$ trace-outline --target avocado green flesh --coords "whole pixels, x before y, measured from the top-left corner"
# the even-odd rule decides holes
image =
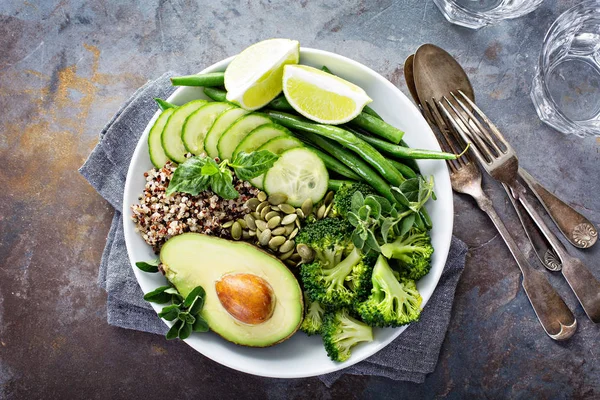
[[[170,238],[161,249],[160,257],[167,278],[184,297],[199,284],[206,290],[206,298],[202,314],[212,330],[227,340],[237,344],[254,347],[267,347],[278,343],[288,338],[296,332],[302,320],[303,312],[303,301],[301,289],[294,275],[277,259],[247,243],[236,242],[196,233],[187,233]],[[261,277],[271,285],[276,303],[271,318],[261,324],[253,325],[245,324],[233,318],[221,304],[216,292],[215,283],[225,275],[234,273],[249,273]]]

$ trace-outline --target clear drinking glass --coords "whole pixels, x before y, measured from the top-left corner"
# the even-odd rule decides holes
[[[541,5],[544,0],[434,0],[434,2],[449,22],[458,25],[473,29],[478,29],[491,24],[497,23],[503,20],[515,18],[522,16],[534,10]]]
[[[600,0],[586,0],[563,13],[551,26],[544,40],[542,51],[537,67],[530,94],[540,119],[559,131],[583,137],[590,136],[600,136]]]

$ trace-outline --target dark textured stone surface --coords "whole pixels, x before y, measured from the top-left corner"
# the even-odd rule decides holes
[[[471,250],[455,302],[452,321],[436,370],[422,386],[377,378],[346,376],[328,390],[317,378],[291,381],[253,377],[219,366],[180,342],[168,342],[162,337],[109,327],[105,320],[105,293],[96,286],[97,268],[112,215],[110,208],[75,171],[96,143],[100,128],[138,86],[170,69],[191,74],[259,40],[273,36],[298,38],[304,46],[333,51],[357,60],[380,72],[407,93],[402,74],[402,61],[424,41],[439,44],[458,57],[472,79],[480,105],[501,128],[519,153],[523,165],[547,186],[600,226],[600,142],[561,135],[540,123],[527,94],[544,33],[556,16],[577,0],[548,0],[539,10],[523,18],[475,32],[448,25],[431,1],[251,1],[197,2],[189,0],[123,2],[70,0],[34,2],[7,0],[0,3],[0,150],[2,191],[0,209],[0,398],[122,398],[126,397],[291,398],[407,398],[422,397],[600,398],[600,327],[590,324],[560,275],[548,274],[581,323],[576,336],[566,343],[555,343],[544,335],[521,288],[517,267],[491,224],[468,198],[455,196],[455,233],[469,244]],[[519,229],[509,203],[494,182],[486,185],[512,229]],[[600,245],[589,251],[576,251],[600,277]]]

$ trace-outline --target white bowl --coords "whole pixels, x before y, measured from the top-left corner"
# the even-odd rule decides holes
[[[194,334],[184,342],[207,357],[225,366],[254,375],[282,378],[300,378],[330,373],[347,367],[363,360],[381,350],[404,331],[406,327],[396,328],[374,329],[374,342],[361,344],[353,348],[351,358],[343,363],[332,362],[327,356],[319,336],[309,337],[300,331],[290,339],[273,347],[259,349],[239,346],[228,342],[213,333]],[[300,63],[320,68],[325,65],[338,75],[362,87],[373,100],[372,107],[389,123],[406,132],[405,139],[411,147],[437,150],[441,150],[433,133],[419,111],[405,95],[382,76],[360,63],[336,54],[319,50],[302,48]],[[423,175],[434,175],[437,200],[428,202],[427,207],[433,223],[431,234],[435,250],[430,273],[418,282],[418,288],[423,298],[423,307],[427,304],[439,280],[448,255],[453,225],[453,209],[452,192],[447,168],[444,162],[439,160],[423,160],[418,162]],[[157,112],[144,131],[133,155],[127,176],[124,194],[124,234],[131,264],[142,290],[146,293],[166,283],[166,279],[160,274],[143,273],[135,266],[135,262],[156,258],[152,250],[134,230],[129,207],[137,202],[139,194],[143,192],[145,181],[142,173],[152,168],[148,153],[147,134],[160,112]],[[182,104],[193,99],[206,98],[200,88],[178,88],[168,100],[176,104]],[[224,71],[233,56],[209,67],[202,72]],[[162,306],[153,304],[155,311],[159,312]]]

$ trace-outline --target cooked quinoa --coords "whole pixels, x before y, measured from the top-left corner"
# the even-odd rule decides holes
[[[256,197],[259,191],[248,182],[237,179],[234,174],[233,184],[240,195],[236,200],[225,200],[209,190],[202,192],[195,196],[183,193],[175,193],[167,197],[165,193],[176,166],[168,161],[162,169],[154,168],[144,173],[146,183],[144,191],[139,198],[140,203],[132,205],[133,214],[132,218],[136,225],[135,231],[140,233],[144,240],[158,253],[162,245],[171,237],[186,232],[195,232],[213,235],[227,238],[231,237],[229,229],[222,228],[223,223],[243,217],[251,211],[245,204],[248,199]]]

